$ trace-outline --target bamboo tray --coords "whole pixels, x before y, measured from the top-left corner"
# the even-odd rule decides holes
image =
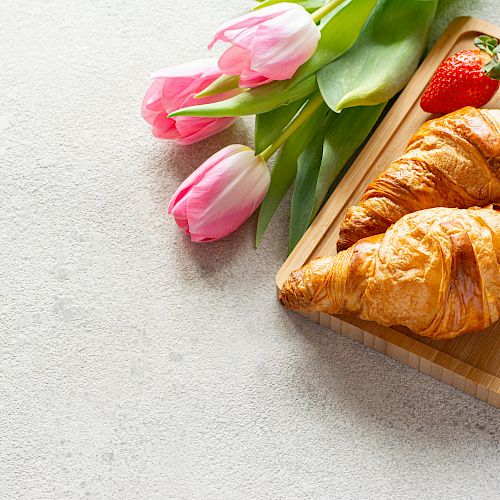
[[[479,34],[486,34],[500,39],[500,28],[482,20],[469,17],[459,17],[452,21],[370,139],[306,233],[277,274],[276,281],[279,289],[290,273],[316,256],[335,254],[339,226],[346,209],[359,201],[368,183],[402,153],[409,139],[422,123],[433,117],[420,109],[419,102],[421,93],[440,62],[450,54],[462,49],[473,47],[473,38]],[[434,341],[415,336],[403,328],[386,328],[375,323],[342,316],[332,316],[322,313],[304,314],[316,322],[328,327],[365,345],[500,408],[500,321],[487,330],[446,341]],[[500,108],[500,91],[486,107]]]

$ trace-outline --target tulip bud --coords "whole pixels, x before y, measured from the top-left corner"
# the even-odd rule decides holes
[[[240,75],[240,87],[256,87],[274,80],[288,80],[293,76],[298,68],[312,56],[316,49],[320,38],[320,32],[312,18],[301,5],[283,2],[260,9],[225,23],[218,29],[214,38],[208,47],[210,48],[219,40],[232,44],[224,53],[219,60],[219,67],[224,74],[231,75]]]
[[[168,114],[183,107],[214,102],[229,97],[228,93],[196,100],[194,96],[203,90],[221,76],[216,59],[201,59],[157,71],[152,76],[153,82],[146,93],[142,105],[142,117],[153,126],[153,136],[160,138],[173,140],[185,145],[194,143],[213,135],[229,127],[235,121],[234,117],[213,118],[201,117],[168,117]]]
[[[181,184],[169,203],[168,213],[173,215],[178,226],[186,233],[190,235],[193,242],[208,242],[220,239],[234,231],[248,219],[261,203],[268,189],[270,181],[270,174],[266,161],[260,156],[256,156],[251,148],[241,145],[230,145],[208,159]]]

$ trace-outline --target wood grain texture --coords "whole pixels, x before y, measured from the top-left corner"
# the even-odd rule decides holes
[[[276,281],[279,290],[290,273],[314,257],[335,254],[340,224],[347,208],[357,203],[369,182],[379,174],[402,153],[409,139],[421,124],[434,116],[421,110],[419,103],[420,97],[427,83],[441,61],[449,55],[461,49],[473,47],[473,38],[481,33],[500,38],[500,28],[482,20],[468,17],[458,17],[451,23],[437,42],[364,148],[301,240],[277,274]],[[433,377],[500,408],[500,324],[496,323],[485,331],[448,340],[436,341],[416,336],[403,328],[388,328],[374,323],[344,316],[334,317],[319,312],[305,315],[315,321]],[[500,109],[500,92],[486,107]]]

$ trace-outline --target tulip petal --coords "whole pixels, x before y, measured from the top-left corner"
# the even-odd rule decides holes
[[[191,237],[191,241],[197,243],[206,243],[211,242],[217,240],[214,238],[207,237],[202,234],[193,233],[189,233]]]
[[[269,83],[273,81],[273,79],[267,77],[259,74],[259,73],[246,68],[242,73],[240,79],[239,83],[240,87],[253,88]]]
[[[195,105],[213,103],[233,96],[235,91],[195,100],[194,96],[203,90],[222,75],[215,58],[209,58],[190,62],[157,71],[153,75],[154,80],[147,91],[143,100],[141,111],[143,118],[152,125],[153,135],[158,138],[174,140],[182,144],[191,144],[210,136],[228,127],[234,122],[234,118],[204,118],[200,117],[170,118],[166,115],[178,109]]]
[[[228,22],[219,27],[213,40],[209,46],[210,49],[216,41],[220,40],[233,44],[230,48],[224,52],[219,61],[220,70],[224,73],[230,75],[240,75],[240,87],[256,87],[270,82],[274,80],[286,80],[291,78],[300,66],[312,56],[317,47],[320,36],[320,32],[312,18],[301,5],[283,2],[250,13]]]
[[[310,58],[316,49],[320,38],[320,32],[308,13],[304,10],[302,16],[295,12],[287,12],[279,18],[270,20],[258,27],[250,57],[250,68],[273,80],[283,80],[290,79],[299,67]]]
[[[174,208],[191,189],[195,185],[215,166],[225,159],[237,153],[251,149],[246,146],[235,144],[237,145],[231,145],[224,148],[213,155],[209,158],[189,176],[183,181],[170,200],[167,211],[170,215],[174,209]]]
[[[198,93],[220,76],[217,60],[213,58],[207,58],[188,62],[156,71],[152,74],[152,78],[156,80],[164,83],[162,91],[162,103],[168,113],[179,108],[175,106],[184,98]]]
[[[228,75],[237,75],[241,74],[244,69],[247,65],[250,58],[250,54],[249,50],[236,46],[232,46],[224,52],[219,60],[219,70]]]
[[[181,134],[182,138],[178,140],[178,143],[182,145],[189,145],[195,143],[218,133],[228,128],[233,124],[236,119],[235,117],[230,117],[226,118],[222,118],[215,120],[211,118],[204,128],[199,128],[190,134],[183,130]],[[176,125],[179,130],[179,119],[176,120]]]
[[[152,124],[152,132],[154,136],[158,138],[175,140],[180,138],[181,136],[176,127],[176,121],[168,117],[166,113],[162,112],[157,115]]]
[[[187,216],[187,197],[183,197],[173,208],[171,214],[175,219],[176,223],[186,234],[190,234],[188,221]]]
[[[193,122],[192,117],[177,117],[175,121],[176,127],[179,133],[182,137],[186,137],[191,135],[202,130],[207,126],[213,123],[213,119],[205,117],[197,117],[196,116],[197,120]],[[181,118],[186,118],[182,120]]]
[[[163,82],[159,80],[154,80],[148,89],[144,97],[142,104],[141,112],[142,116],[148,123],[153,124],[157,114],[163,112],[164,110],[161,103],[161,99],[163,86]]]
[[[210,50],[218,40],[234,44],[247,49],[251,49],[251,40],[243,33],[247,31],[253,32],[253,28],[266,21],[274,18],[290,10],[295,10],[296,8],[303,9],[299,5],[282,2],[244,15],[222,24],[218,29],[212,41],[208,46]]]
[[[193,78],[189,79],[185,78],[171,78],[165,79],[161,98],[162,104],[167,112],[169,113],[194,101],[194,96],[198,93],[203,90],[211,83],[217,79],[221,75],[221,71],[218,68],[217,76],[209,79],[197,79]],[[205,99],[200,99],[195,102],[199,102]],[[207,103],[206,98],[204,103]]]
[[[262,158],[254,156],[254,152],[249,149],[224,160],[223,168],[215,168],[207,172],[205,176],[194,186],[187,201],[187,211],[191,236],[196,235],[193,241],[214,240],[222,238],[235,230],[245,222],[261,203],[267,191],[270,180],[270,175],[266,163]]]
[[[234,45],[225,51],[219,60],[219,68],[224,74],[231,75],[241,75],[239,83],[240,87],[255,87],[273,81],[250,69],[250,62],[251,52],[248,50],[235,45]],[[198,101],[194,104],[198,104]]]

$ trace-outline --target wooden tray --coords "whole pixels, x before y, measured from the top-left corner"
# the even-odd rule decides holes
[[[316,256],[335,254],[339,227],[346,209],[359,201],[368,183],[402,153],[410,137],[430,115],[422,111],[419,105],[421,93],[440,62],[450,54],[462,49],[473,47],[473,39],[480,33],[500,38],[500,28],[481,20],[469,17],[460,17],[452,21],[368,142],[306,233],[277,274],[276,281],[279,289],[290,273]],[[434,341],[415,336],[403,328],[386,328],[375,323],[342,316],[332,316],[322,313],[304,314],[311,319],[389,356],[500,408],[500,323],[496,323],[486,331],[446,341]],[[500,91],[486,107],[500,108]]]

